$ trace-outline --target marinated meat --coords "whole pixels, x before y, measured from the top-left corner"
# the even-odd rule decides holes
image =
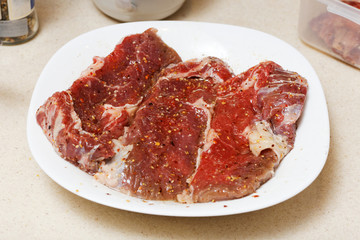
[[[275,168],[281,160],[294,146],[296,123],[303,109],[307,88],[307,81],[296,73],[283,70],[280,66],[272,62],[264,62],[258,65],[218,86],[217,97],[210,129],[206,136],[206,140],[197,163],[196,172],[187,180],[191,186],[178,196],[178,200],[182,202],[206,202],[216,200],[239,198],[254,192],[260,185],[272,177]]]
[[[203,202],[239,198],[254,192],[260,185],[272,177],[278,164],[294,146],[297,122],[303,110],[307,89],[307,81],[297,73],[284,70],[280,65],[270,61],[261,63],[235,77],[228,65],[220,59],[213,57],[183,62],[174,50],[167,46],[156,34],[156,30],[150,29],[143,33],[129,36],[116,46],[114,51],[104,58],[95,57],[94,62],[72,85],[68,90],[54,93],[38,110],[36,116],[39,124],[57,152],[64,158],[94,176],[101,183],[127,194],[145,199],[162,200],[174,200],[188,203]]]
[[[328,48],[331,52],[339,56],[345,61],[353,65],[360,66],[360,25],[345,18],[335,14],[331,13],[325,13],[313,19],[310,23],[311,28],[317,35],[325,45],[327,50]],[[346,3],[355,7],[360,8],[360,2],[356,1],[343,1]]]
[[[147,199],[168,200],[176,198],[188,185],[186,181],[194,172],[198,153],[204,142],[204,138],[209,129],[214,104],[216,100],[216,86],[233,76],[228,67],[220,59],[208,57],[200,61],[193,60],[170,66],[162,71],[158,81],[154,86],[148,98],[141,105],[137,112],[133,123],[128,130],[126,135],[119,143],[119,154],[111,163],[101,165],[99,173],[94,176],[100,181],[106,185],[132,195]]]
[[[181,61],[177,53],[163,42],[156,34],[156,29],[149,29],[141,34],[137,34],[126,37],[115,47],[114,51],[104,58],[94,57],[94,63],[87,69],[81,75],[68,90],[56,93],[47,100],[45,104],[37,110],[37,121],[57,152],[64,158],[89,173],[97,172],[100,162],[112,158],[115,154],[113,141],[123,135],[125,126],[129,124],[146,93],[157,80],[157,76],[161,69],[172,63],[177,63]]]

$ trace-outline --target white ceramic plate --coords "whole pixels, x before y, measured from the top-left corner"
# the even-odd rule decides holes
[[[294,196],[303,190],[315,180],[325,164],[329,147],[329,123],[326,102],[320,82],[314,70],[306,59],[295,49],[286,43],[270,35],[250,29],[234,26],[207,23],[191,22],[178,22],[162,21],[158,22],[139,22],[113,25],[92,31],[73,39],[56,52],[45,67],[39,78],[33,93],[28,113],[27,128],[28,141],[33,155],[36,160],[45,173],[56,182],[73,193],[89,200],[105,205],[120,209],[150,214],[173,216],[216,216],[242,213],[257,210],[277,204]],[[304,113],[300,120],[294,149],[285,157],[276,172],[274,177],[258,189],[255,194],[236,200],[194,204],[182,204],[174,202],[160,201],[145,201],[125,195],[110,189],[96,182],[93,178],[59,157],[55,152],[36,122],[35,115],[37,108],[44,103],[46,99],[56,91],[64,90],[68,88],[92,62],[92,56],[105,56],[111,52],[116,44],[126,35],[142,32],[151,26],[157,28],[162,39],[179,53],[183,60],[208,56],[216,56],[226,61],[237,74],[262,61],[267,60],[275,61],[286,69],[296,71],[308,80],[309,88]]]

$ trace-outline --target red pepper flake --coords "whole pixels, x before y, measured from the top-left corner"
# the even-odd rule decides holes
[[[226,205],[224,205],[224,208],[229,207]]]
[[[255,195],[252,197],[256,198],[260,196],[259,195]]]

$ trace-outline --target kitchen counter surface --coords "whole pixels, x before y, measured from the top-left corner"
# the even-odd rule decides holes
[[[31,154],[27,143],[26,130],[27,113],[33,89],[42,70],[53,54],[64,44],[83,33],[101,27],[119,23],[100,12],[90,0],[71,1],[39,0],[36,3],[40,24],[40,30],[36,37],[27,43],[15,46],[0,46],[0,111],[1,115],[0,152],[2,166],[0,170],[0,209],[0,239],[193,239],[360,239],[360,209],[359,205],[360,191],[360,146],[360,126],[357,122],[360,118],[360,71],[320,52],[303,43],[299,38],[297,31],[300,1],[275,0],[271,1],[263,0],[252,1],[238,0],[187,0],[180,10],[165,20],[181,20],[210,22],[237,25],[255,29],[274,35],[295,47],[309,60],[318,75],[324,90],[328,106],[331,130],[330,149],[326,165],[317,179],[306,189],[294,197],[280,204],[258,211],[230,216],[201,218],[185,218],[154,216],[124,211],[100,205],[77,196],[59,186],[42,171]]]

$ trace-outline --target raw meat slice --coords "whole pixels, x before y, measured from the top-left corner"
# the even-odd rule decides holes
[[[218,95],[215,105],[211,127],[206,136],[206,140],[198,161],[196,172],[187,180],[191,186],[178,195],[178,202],[205,202],[219,200],[239,198],[254,192],[260,185],[272,177],[275,168],[283,157],[293,148],[295,136],[296,122],[302,111],[307,90],[307,81],[296,73],[283,70],[280,66],[272,62],[264,62],[233,78],[218,86]]]
[[[96,172],[101,161],[109,159],[115,155],[114,146],[114,141],[124,134],[124,127],[129,123],[147,91],[154,84],[161,69],[172,63],[177,63],[181,61],[177,53],[163,42],[156,34],[156,29],[148,29],[144,33],[132,35],[124,38],[106,58],[94,57],[94,63],[87,69],[82,74],[67,91],[57,92],[46,101],[37,111],[37,121],[59,155],[79,167],[83,170],[92,174]]]
[[[313,19],[310,23],[311,28],[325,45],[325,49],[329,49],[330,53],[334,53],[336,57],[339,56],[345,61],[353,65],[360,66],[360,25],[356,23],[338,15],[331,13],[325,13]],[[359,7],[360,3],[353,2],[351,5],[355,7]],[[350,0],[344,3],[350,4]]]
[[[213,107],[216,99],[216,86],[233,76],[227,65],[219,59],[209,57],[201,60],[193,60],[170,66],[163,70],[147,99],[141,105],[137,112],[133,123],[129,128],[125,137],[118,142],[118,154],[112,161],[101,166],[99,172],[95,176],[99,181],[110,187],[132,195],[147,199],[168,200],[175,200],[177,195],[188,187],[186,180],[194,173],[198,152],[201,147],[209,129]]]

